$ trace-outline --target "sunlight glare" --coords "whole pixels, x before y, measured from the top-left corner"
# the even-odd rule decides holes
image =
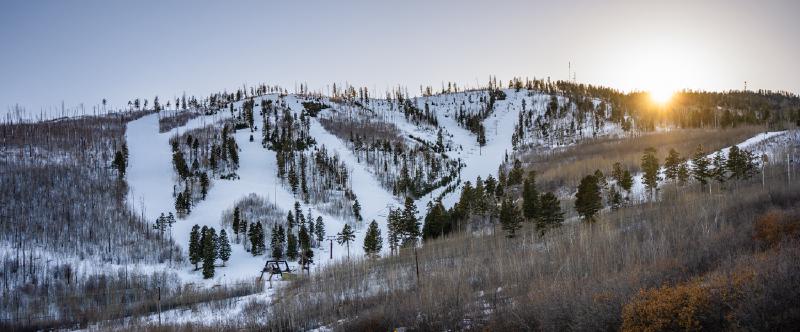
[[[649,93],[651,98],[654,102],[658,104],[663,105],[669,102],[673,96],[674,92],[669,89],[653,89],[649,91]]]

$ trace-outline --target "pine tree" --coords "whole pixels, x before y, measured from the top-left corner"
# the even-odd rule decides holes
[[[167,219],[163,212],[156,220],[153,225],[153,229],[158,231],[162,236],[162,238],[165,232],[168,225],[167,223]]]
[[[658,174],[660,167],[659,162],[656,156],[656,150],[653,148],[646,148],[641,160],[641,166],[644,173],[642,179],[643,183],[650,193],[653,194],[657,188],[658,183],[661,179]]]
[[[633,178],[631,174],[628,170],[624,170],[623,172],[622,181],[619,183],[621,187],[629,193],[631,191],[633,183]]]
[[[388,215],[387,214],[388,242],[390,247],[390,251],[394,253],[398,247],[402,238],[403,226],[403,222],[402,211],[399,209],[394,209],[390,208]]]
[[[681,164],[682,160],[679,153],[673,148],[671,148],[668,153],[668,156],[665,158],[664,167],[665,168],[664,173],[666,180],[673,181],[677,180],[679,168]]]
[[[217,249],[219,258],[223,261],[223,267],[230,257],[231,253],[231,248],[230,243],[228,239],[226,231],[222,229],[218,238],[217,245]]]
[[[624,171],[620,162],[616,162],[613,164],[612,171],[612,178],[617,182],[615,183],[619,184],[623,181]]]
[[[234,168],[238,167],[239,163],[238,152],[238,147],[236,142],[234,138],[232,136],[230,139],[229,137],[228,149],[228,153],[230,157],[231,161],[234,166]]]
[[[726,169],[727,160],[721,151],[718,151],[714,156],[712,162],[713,169],[710,173],[712,178],[721,184],[725,182],[727,170]]]
[[[236,236],[236,242],[239,243],[239,237],[240,229],[241,225],[240,210],[238,206],[234,208],[232,226],[234,233]]]
[[[535,171],[530,171],[527,178],[524,180],[522,197],[523,201],[523,213],[525,218],[530,221],[536,218],[539,208],[539,196],[538,192],[536,188],[536,181],[535,179],[536,175]]]
[[[402,214],[403,224],[403,246],[415,246],[420,235],[420,223],[417,217],[418,212],[413,200],[411,197],[406,197]]]
[[[363,219],[360,213],[361,211],[361,206],[358,200],[356,198],[352,206],[352,210],[356,221],[362,221]]]
[[[617,189],[612,187],[610,194],[610,205],[612,210],[615,211],[619,209],[622,205],[622,197],[618,190]]]
[[[301,256],[310,261],[313,257],[313,252],[311,244],[311,237],[304,222],[300,227],[298,234],[298,238],[301,252]]]
[[[291,228],[289,228],[287,234],[287,255],[288,259],[293,260],[295,260],[298,256],[298,244],[297,237],[294,233]]]
[[[369,257],[377,257],[381,250],[383,241],[380,230],[376,221],[373,219],[369,226],[365,235],[363,247],[365,254]]]
[[[200,239],[200,228],[197,224],[193,226],[190,235],[189,250],[189,254],[190,262],[195,265],[195,270],[199,269],[198,268],[198,264],[202,259],[202,255]]]
[[[283,257],[283,240],[281,236],[277,226],[273,225],[271,236],[270,249],[271,247],[271,255],[274,260],[281,260]]]
[[[541,236],[545,234],[548,230],[560,227],[564,220],[563,212],[562,212],[558,198],[551,191],[542,195],[540,199],[540,212],[536,219],[536,228],[540,235]]]
[[[340,245],[345,244],[347,248],[347,256],[349,259],[349,243],[355,239],[355,235],[353,230],[352,229],[349,224],[345,224],[342,231],[341,232],[337,234],[337,241]]]
[[[485,129],[483,125],[480,125],[478,130],[478,134],[477,141],[479,145],[480,149],[481,148],[486,145]]]
[[[117,170],[118,177],[121,179],[123,178],[125,174],[126,166],[125,158],[122,152],[123,151],[117,151],[114,158],[112,162],[112,166]]]
[[[288,176],[289,182],[292,189],[293,194],[297,194],[299,182],[298,184],[298,179],[293,163],[289,171]]]
[[[202,199],[206,199],[206,198],[208,191],[209,184],[209,180],[208,176],[206,172],[202,172],[200,178],[200,182]]]
[[[429,203],[428,211],[425,217],[422,232],[423,240],[432,239],[449,233],[450,229],[450,224],[449,226],[447,211],[440,200],[438,200],[434,203]]]
[[[519,211],[515,205],[510,198],[505,198],[501,204],[500,213],[500,217],[499,217],[502,229],[508,233],[506,237],[513,238],[515,235],[516,231],[522,227],[521,222],[522,218]]]
[[[755,158],[751,152],[747,150],[741,149],[734,145],[729,149],[728,158],[726,163],[726,167],[730,173],[729,178],[739,180],[743,180],[748,179],[754,175],[757,171],[757,167],[755,163]]]
[[[317,240],[320,244],[324,241],[325,237],[325,224],[324,224],[322,216],[318,216],[316,220],[315,229],[316,236]]]
[[[287,227],[290,229],[294,227],[295,223],[295,219],[291,211],[289,211],[287,215]]]
[[[702,145],[698,145],[694,153],[692,160],[692,168],[691,172],[693,178],[699,182],[703,187],[708,183],[708,179],[711,177],[711,173],[709,170],[709,161],[703,149]]]
[[[680,163],[678,167],[677,174],[677,178],[679,185],[683,185],[687,183],[690,176],[690,172],[686,161],[684,158],[681,158]]]
[[[523,173],[522,165],[520,159],[515,159],[512,169],[508,174],[507,185],[510,186],[516,185],[522,183]]]
[[[203,243],[203,264],[202,268],[203,272],[203,277],[206,279],[212,278],[215,273],[215,261],[217,257],[216,242],[216,236],[214,228],[207,228]]]
[[[436,148],[437,152],[442,153],[445,151],[445,148],[443,140],[443,132],[441,128],[440,127],[437,133],[437,137]]]
[[[257,256],[258,254],[258,239],[257,228],[255,223],[251,223],[249,229],[247,232],[248,239],[250,244],[250,251],[253,256]]]
[[[251,250],[254,250],[254,255],[259,255],[263,254],[266,249],[263,225],[259,220],[252,228],[255,228],[254,232],[254,236],[255,242]]]
[[[586,175],[581,181],[576,194],[575,209],[587,222],[595,222],[595,216],[602,207],[602,200],[600,194],[600,189],[598,185],[596,177],[592,175]]]

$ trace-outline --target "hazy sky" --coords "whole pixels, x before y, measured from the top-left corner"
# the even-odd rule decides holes
[[[439,87],[444,80],[467,84],[484,83],[491,74],[505,81],[513,76],[567,78],[568,62],[572,62],[579,81],[625,89],[674,89],[682,87],[715,90],[741,89],[746,79],[749,87],[800,92],[800,1],[397,1],[125,1],[3,1],[0,5],[0,115],[17,102],[33,113],[65,103],[68,108],[84,102],[88,108],[107,97],[111,105],[121,106],[136,97],[151,99],[155,94],[168,99],[183,93],[199,95],[261,82],[279,84],[292,90],[297,82],[307,82],[312,89],[323,89],[333,82],[348,82],[380,90],[400,83],[416,94],[421,84]]]

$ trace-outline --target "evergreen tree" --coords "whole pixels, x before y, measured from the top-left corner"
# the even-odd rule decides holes
[[[618,190],[615,189],[617,188],[612,188],[610,194],[610,205],[612,210],[615,211],[619,209],[622,205],[622,197]]]
[[[273,225],[271,236],[270,249],[271,247],[271,255],[274,260],[281,260],[283,257],[283,240],[280,235],[277,225]]]
[[[390,210],[387,216],[388,240],[391,252],[395,252],[399,245],[403,235],[403,225],[404,225],[402,213],[401,209],[390,209]]]
[[[709,169],[709,161],[703,149],[702,145],[698,145],[694,153],[692,160],[692,168],[691,172],[693,178],[699,182],[701,186],[705,186],[708,182],[708,180],[711,176],[711,173]]]
[[[303,223],[302,207],[299,201],[295,201],[294,205],[294,209],[295,215],[294,213],[295,219],[295,224],[299,225]]]
[[[373,219],[369,226],[365,235],[363,247],[365,254],[369,257],[377,257],[381,250],[383,241],[380,230],[376,221]]]
[[[522,197],[523,201],[523,213],[525,218],[530,221],[537,217],[537,215],[539,208],[539,196],[538,192],[536,188],[535,171],[530,171],[527,178],[524,180]]]
[[[631,174],[628,170],[624,170],[623,173],[622,180],[623,181],[619,182],[620,186],[621,187],[628,192],[630,192],[632,188],[633,182],[633,178]]]
[[[404,209],[402,214],[403,224],[403,246],[415,246],[420,235],[420,223],[417,217],[418,212],[413,200],[411,197],[406,197],[404,205]]]
[[[757,173],[757,168],[754,155],[749,150],[741,149],[734,145],[729,150],[726,166],[730,173],[729,178],[740,180],[745,180],[750,178]]]
[[[682,160],[679,153],[673,148],[671,148],[668,153],[668,155],[665,159],[664,166],[665,170],[664,173],[666,180],[673,181],[677,180],[679,168],[681,164]]]
[[[480,149],[481,148],[486,145],[485,129],[483,125],[480,125],[478,130],[478,134],[477,141],[479,145]]]
[[[294,168],[294,167],[293,163],[289,171],[288,176],[289,182],[292,189],[293,194],[297,194],[299,182],[298,184],[298,178]]]
[[[289,228],[287,234],[287,255],[288,259],[293,260],[295,260],[298,256],[298,244],[297,237],[294,233],[291,228]]]
[[[600,194],[600,189],[597,182],[597,178],[592,175],[586,175],[581,181],[576,194],[575,209],[587,222],[594,222],[596,213],[602,208],[602,200]]]
[[[621,185],[622,180],[623,182],[624,171],[620,162],[616,162],[613,164],[612,171],[612,177],[616,182],[616,183]]]
[[[646,148],[641,160],[641,166],[644,173],[642,179],[643,183],[650,193],[653,194],[657,188],[658,183],[661,179],[659,176],[659,171],[660,167],[659,162],[656,156],[656,150],[653,148]]]
[[[239,162],[238,153],[238,147],[233,137],[231,137],[230,139],[229,137],[228,149],[228,153],[233,164],[235,168],[238,167]]]
[[[679,164],[677,172],[677,178],[679,185],[683,185],[687,183],[690,176],[690,172],[686,161],[684,158],[681,158],[680,164]]]
[[[320,244],[324,241],[325,237],[325,227],[322,216],[318,216],[316,220],[315,229],[316,236],[317,240]]]
[[[347,256],[349,259],[349,243],[354,240],[355,236],[354,232],[350,226],[349,224],[345,224],[343,230],[339,233],[337,235],[337,241],[340,245],[345,244],[347,249]]]
[[[266,249],[265,243],[265,239],[263,225],[259,220],[255,225],[255,236],[256,242],[254,246],[257,250],[257,254],[260,255],[264,253]]]
[[[203,264],[202,268],[203,272],[203,277],[206,279],[212,278],[215,273],[215,261],[217,257],[216,242],[216,236],[214,228],[208,228],[206,231],[206,236],[204,237],[203,248]]]
[[[440,127],[437,133],[437,137],[436,148],[437,152],[442,153],[445,151],[445,148],[443,140],[443,132],[441,128]]]
[[[509,238],[514,238],[516,231],[522,227],[521,222],[522,218],[520,212],[510,198],[505,198],[501,204],[500,213],[500,221],[502,229],[506,231]]]
[[[298,238],[302,257],[309,261],[313,258],[313,252],[311,244],[311,237],[304,222],[300,227],[298,234]]]
[[[240,228],[239,229],[239,235],[240,233],[243,237],[244,236],[247,234],[248,234],[248,227],[249,225],[247,221],[243,219],[242,219],[239,224]]]
[[[228,239],[226,231],[222,229],[218,238],[217,245],[217,249],[219,258],[223,261],[223,267],[230,257],[231,253],[231,248],[230,243]]]
[[[356,198],[352,206],[352,210],[354,214],[356,221],[362,221],[363,219],[360,213],[361,211],[361,206],[358,200]]]
[[[547,231],[561,226],[564,220],[563,212],[562,212],[558,198],[551,191],[542,195],[540,199],[540,211],[536,221],[536,228],[541,237]]]
[[[597,168],[593,174],[596,179],[597,179],[598,185],[601,189],[605,189],[607,185],[607,181],[605,176],[602,171],[598,170]]]
[[[200,178],[200,182],[202,199],[206,199],[206,198],[208,191],[209,184],[209,180],[208,176],[206,172],[202,172]]]
[[[521,162],[519,159],[515,159],[512,169],[508,174],[507,185],[510,186],[521,184],[523,176],[523,171]]]
[[[438,200],[434,203],[429,203],[428,211],[425,217],[422,232],[422,236],[424,240],[436,238],[450,232],[447,212],[441,201]]]
[[[200,228],[197,224],[193,226],[190,235],[189,250],[189,254],[190,262],[195,265],[195,270],[199,269],[198,268],[198,264],[202,259],[203,254],[201,250],[200,235]]]
[[[289,211],[287,215],[287,227],[290,229],[294,227],[295,223],[295,219],[291,211]]]
[[[159,217],[156,220],[153,225],[153,229],[156,230],[163,236],[168,226],[168,224],[167,217],[163,214],[165,213],[161,213]]]
[[[721,184],[725,182],[727,170],[726,169],[727,160],[720,150],[713,156],[712,164],[713,168],[710,173],[712,178]]]
[[[241,225],[240,210],[238,206],[237,205],[234,209],[233,216],[232,226],[234,233],[236,236],[236,241],[238,244],[239,240],[239,236],[240,230]]]
[[[112,162],[112,166],[117,170],[118,177],[121,179],[123,178],[125,174],[126,166],[125,158],[122,152],[123,151],[117,151],[114,158]]]

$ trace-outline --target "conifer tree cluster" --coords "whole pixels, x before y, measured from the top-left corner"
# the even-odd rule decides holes
[[[174,188],[175,196],[175,207],[180,216],[189,214],[195,202],[206,198],[211,184],[211,178],[209,172],[224,179],[236,177],[235,171],[238,167],[238,147],[233,136],[229,133],[233,127],[229,122],[224,122],[221,127],[214,125],[189,131],[171,139],[172,151],[172,160],[179,182]],[[191,159],[191,165],[186,161]]]
[[[230,257],[231,249],[227,234],[223,229],[218,236],[215,229],[204,226],[194,225],[190,233],[189,252],[189,258],[191,263],[195,265],[195,270],[199,269],[197,264],[202,263],[202,272],[205,279],[214,278],[216,259],[222,259],[223,267]]]
[[[390,209],[387,218],[389,247],[392,253],[396,252],[401,247],[411,247],[416,246],[420,236],[422,236],[420,228],[420,222],[417,216],[418,212],[413,200],[411,197],[406,197],[403,209]]]

